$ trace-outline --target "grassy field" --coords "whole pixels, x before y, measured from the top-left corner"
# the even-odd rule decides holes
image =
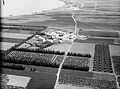
[[[120,56],[120,46],[116,46],[110,45],[109,47],[110,51],[110,55],[113,56]]]
[[[31,31],[19,30],[14,30],[10,29],[6,30],[7,29],[3,30],[3,32],[10,33],[15,33],[26,34],[30,34]]]
[[[112,45],[114,45],[113,41],[114,43],[114,39],[109,39],[97,38],[89,38],[85,40],[82,40],[77,38],[73,41],[79,43],[106,43]]]
[[[78,34],[83,35],[87,35],[97,37],[114,37],[118,38],[119,37],[119,33],[117,32],[112,32],[106,31],[108,32],[104,31],[79,31]]]
[[[24,25],[29,25],[42,26],[55,27],[56,28],[68,30],[73,30],[74,28],[74,22],[71,16],[73,15],[66,13],[67,14],[62,14],[58,13],[60,14],[55,13],[49,14],[50,13],[46,14],[48,13],[41,15],[42,14],[32,15],[27,15],[19,16],[11,17],[3,19],[3,22],[8,23],[18,23]]]
[[[71,44],[56,44],[51,46],[50,46],[46,48],[45,49],[57,51],[63,52],[67,52],[68,49]]]
[[[95,44],[81,43],[74,43],[71,48],[69,52],[74,52],[72,53],[76,52],[75,53],[88,54],[92,54],[92,56],[94,56],[94,52]]]
[[[9,38],[20,39],[25,39],[31,36],[33,34],[26,34],[14,33],[1,33],[1,37],[5,38]]]

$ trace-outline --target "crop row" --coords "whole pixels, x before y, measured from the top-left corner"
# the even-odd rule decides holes
[[[115,73],[118,75],[120,75],[120,56],[112,56],[114,68],[115,69]]]
[[[113,73],[111,60],[110,55],[109,46],[106,44],[96,44],[95,47],[95,51],[93,63],[93,71],[107,72]]]
[[[23,64],[30,65],[45,66],[53,66],[51,62],[51,60],[53,56],[54,55],[48,54],[35,53],[29,52],[15,51],[10,52],[6,57],[3,57],[5,58],[1,61],[5,62],[14,63]]]
[[[63,68],[68,69],[72,69],[84,71],[89,71],[89,58],[82,57],[68,56],[67,56],[63,64]]]
[[[44,28],[40,29],[38,28],[34,28],[22,27],[2,27],[2,29],[8,29],[17,30],[21,30],[34,31],[40,31],[44,30]]]
[[[91,55],[89,54],[84,54],[78,53],[68,52],[68,54],[66,55],[71,56],[75,56],[82,57],[86,57],[91,58]]]
[[[9,54],[2,58],[2,61],[5,62],[13,63],[22,64],[29,65],[42,66],[53,67],[58,68],[61,62],[62,62],[63,56],[61,55],[60,57],[60,55],[54,60],[56,61],[51,61],[55,59],[52,59],[54,55],[52,54],[37,53],[31,52],[16,51],[13,51],[9,53]]]
[[[2,62],[0,66],[3,68],[6,68],[19,70],[25,70],[25,67],[21,64],[9,63],[3,62],[3,64]]]
[[[72,84],[73,86],[77,86],[82,87],[87,86],[88,88],[88,86],[93,88],[94,89],[117,89],[117,85],[115,81],[112,81],[100,80],[92,78],[88,78],[79,76],[69,75],[60,75],[59,78],[59,83],[62,84]]]
[[[16,24],[12,24],[8,23],[10,24],[6,23],[2,23],[3,26],[16,26],[29,27],[36,27],[43,28],[47,26],[32,26],[34,25],[30,26],[32,25],[26,25]]]

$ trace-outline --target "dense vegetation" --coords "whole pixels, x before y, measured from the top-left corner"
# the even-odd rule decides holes
[[[115,73],[118,75],[120,75],[120,56],[112,56],[114,68],[115,69]]]
[[[25,70],[25,67],[21,64],[10,63],[2,62],[0,66],[2,67],[0,68],[6,68],[19,70]]]
[[[96,44],[95,47],[95,51],[93,63],[93,71],[107,72],[113,73],[111,59],[110,55],[109,46],[106,44]]]
[[[88,77],[84,77],[85,73],[83,76],[76,76],[73,74],[72,76],[71,74],[67,75],[63,74],[65,75],[61,74],[59,77],[59,83],[62,84],[71,84],[74,86],[86,87],[84,86],[96,89],[117,89],[117,86],[115,81],[100,80],[93,78]]]
[[[84,54],[78,53],[68,52],[68,54],[66,55],[71,56],[75,56],[82,57],[86,57],[91,58],[91,55],[89,54]]]
[[[89,58],[79,57],[72,56],[68,56],[68,58],[67,56],[64,62],[62,67],[65,69],[70,69],[84,71],[89,71]]]

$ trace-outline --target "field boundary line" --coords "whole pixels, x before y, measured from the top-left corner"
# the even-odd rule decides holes
[[[58,70],[56,82],[54,88],[55,89],[56,89],[58,83],[59,77],[62,67],[63,64],[65,60],[70,49],[74,43],[74,41],[70,46],[65,54],[65,55],[62,61]]]

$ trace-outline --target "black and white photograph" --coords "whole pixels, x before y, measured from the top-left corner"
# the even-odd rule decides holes
[[[0,89],[120,89],[120,0],[0,0],[0,20],[1,24],[0,35],[0,55],[1,59],[0,70]]]

